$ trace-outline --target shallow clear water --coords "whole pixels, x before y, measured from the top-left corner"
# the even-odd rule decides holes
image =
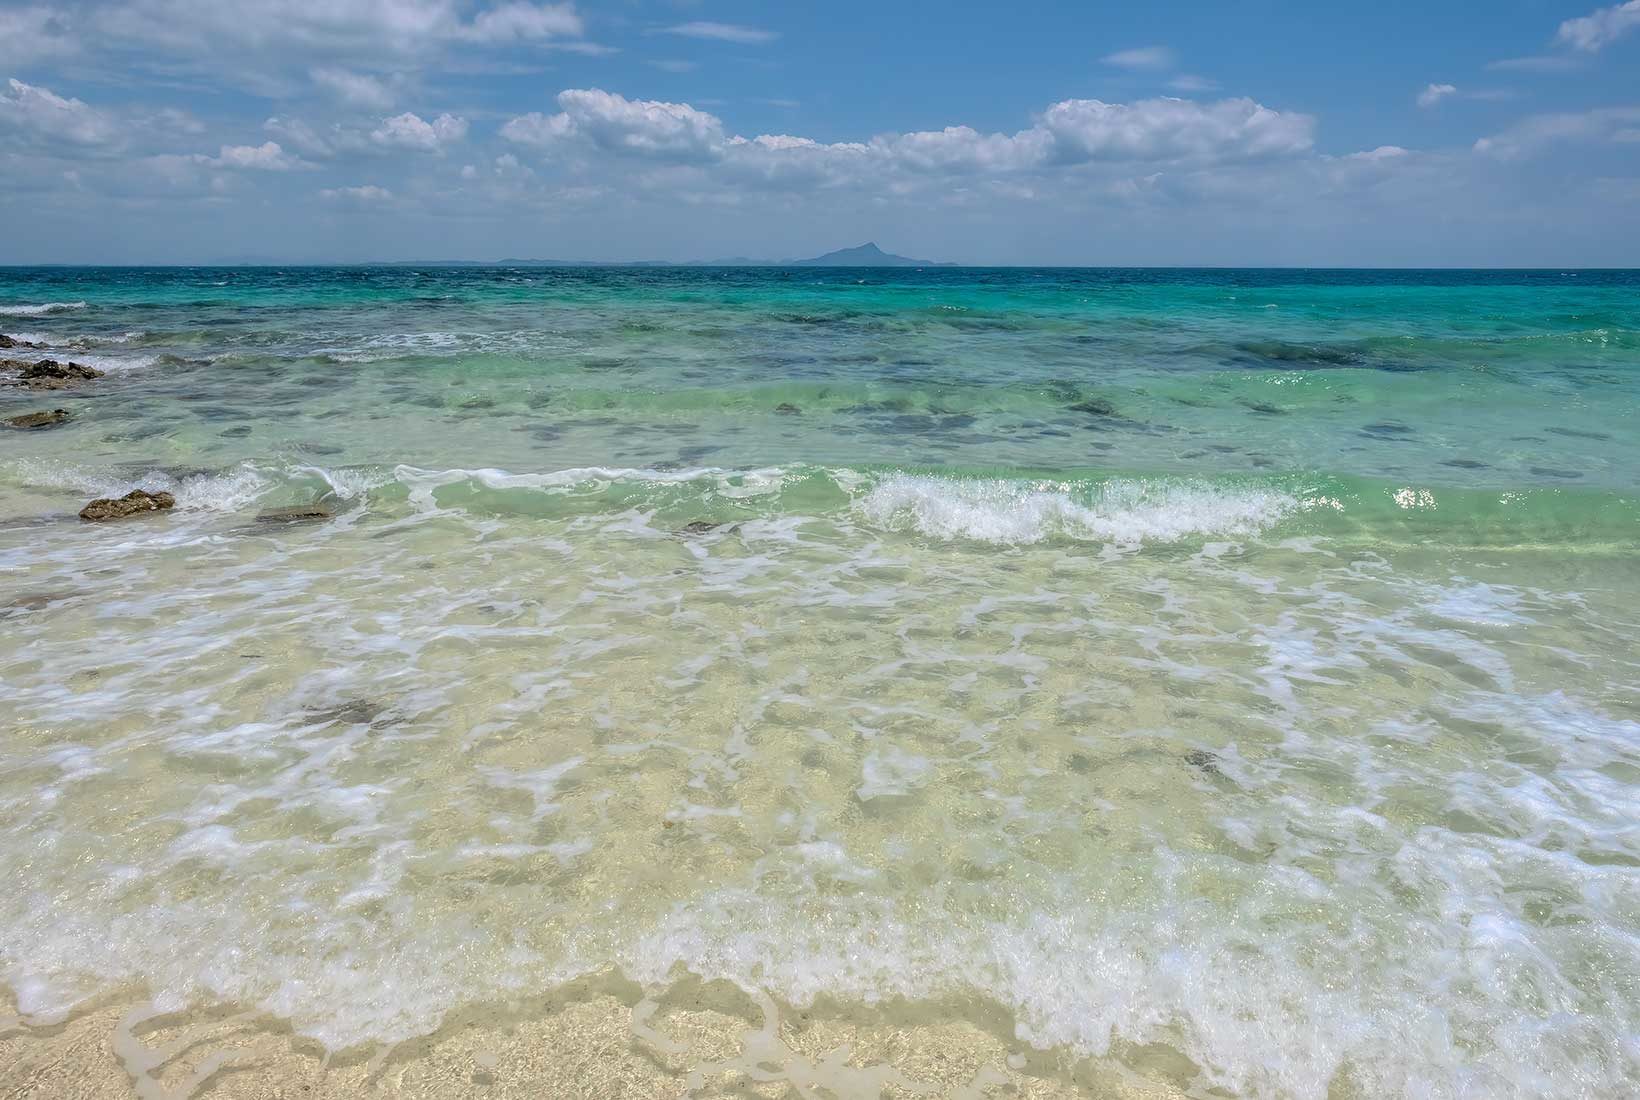
[[[1033,1045],[1098,1056],[1158,1043],[1195,1063],[1198,1086],[1249,1096],[1615,1096],[1640,1075],[1640,277],[1632,273],[386,270],[0,270],[0,330],[110,372],[76,391],[0,390],[0,415],[63,406],[68,426],[0,435],[0,870],[0,972],[26,1012],[50,1013],[116,987],[263,1008],[334,1048],[429,1033],[452,1009],[538,991],[612,966],[656,988],[686,972],[768,993],[787,1003],[990,1003]],[[176,492],[173,513],[107,526],[77,521],[84,500],[140,486]],[[260,525],[259,509],[325,498],[339,514],[313,526]]]

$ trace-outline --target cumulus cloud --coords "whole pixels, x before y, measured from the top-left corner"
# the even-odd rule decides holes
[[[1174,51],[1165,46],[1149,46],[1118,51],[1104,56],[1101,60],[1106,64],[1135,71],[1159,71],[1171,68],[1175,65],[1177,60]]]
[[[257,146],[243,145],[222,145],[216,158],[201,154],[194,158],[197,162],[216,168],[264,171],[288,171],[305,166],[301,160],[290,155],[277,142],[269,141]]]
[[[1049,106],[1030,127],[1012,134],[980,132],[968,126],[878,135],[866,141],[825,143],[791,134],[730,135],[720,118],[684,103],[632,99],[597,89],[569,89],[558,95],[558,114],[534,113],[512,119],[499,131],[505,140],[547,152],[573,154],[578,161],[598,154],[715,171],[728,181],[770,188],[826,187],[876,181],[914,186],[920,179],[965,176],[989,177],[1073,170],[1091,164],[1203,165],[1305,153],[1313,144],[1314,121],[1309,116],[1272,110],[1249,99],[1228,99],[1209,104],[1164,97],[1120,105],[1096,100],[1066,100]]]
[[[384,109],[393,105],[394,93],[381,78],[333,67],[324,67],[311,70],[310,74],[315,84],[324,89],[345,104],[374,109]]]
[[[1096,100],[1068,100],[1053,105],[1044,113],[1039,126],[1055,137],[1055,158],[1061,162],[1100,159],[1147,161],[1241,159],[1304,152],[1313,144],[1314,121],[1310,116],[1273,110],[1244,97],[1205,104],[1174,98],[1157,98],[1129,104],[1111,104]]]
[[[741,25],[707,21],[694,21],[665,28],[666,33],[687,37],[723,41],[741,44],[762,44],[770,42],[779,37],[777,32]]]
[[[1417,97],[1418,106],[1425,108],[1433,107],[1443,99],[1456,93],[1458,89],[1454,85],[1445,83],[1430,83]]]
[[[524,145],[543,147],[579,140],[606,152],[665,159],[707,159],[721,150],[725,140],[722,123],[717,117],[682,103],[630,99],[597,89],[569,89],[557,96],[561,112],[550,116],[533,113],[510,120],[500,129],[503,138]]]
[[[425,152],[441,152],[446,145],[463,140],[469,127],[466,119],[446,113],[429,122],[414,113],[407,112],[387,119],[370,135],[371,141],[380,146],[402,148]]]
[[[119,143],[122,136],[120,128],[109,116],[78,99],[60,96],[43,87],[28,84],[14,78],[9,80],[5,90],[0,90],[0,127],[27,136],[42,145],[66,145],[86,148],[111,146]]]
[[[1640,0],[1627,0],[1627,2],[1597,10],[1586,16],[1566,20],[1559,27],[1556,38],[1557,43],[1570,48],[1586,52],[1595,52],[1640,26]]]

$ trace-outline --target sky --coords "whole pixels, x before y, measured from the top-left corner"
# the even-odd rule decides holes
[[[973,264],[1313,266],[1640,266],[1640,0],[1328,3],[900,0],[765,3],[707,0],[536,3],[524,0],[0,0],[0,264],[278,262],[531,258],[610,260],[802,257],[871,240],[901,255]]]

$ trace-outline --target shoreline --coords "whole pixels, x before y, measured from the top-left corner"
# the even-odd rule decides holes
[[[138,1097],[147,1100],[297,1096],[314,1100],[359,1096],[814,1097],[942,1096],[959,1098],[1096,1096],[1132,1100],[1165,1100],[1190,1095],[1194,1067],[1180,1054],[1151,1046],[1098,1060],[1036,1049],[1007,1037],[1004,1013],[997,1006],[913,1004],[792,1008],[724,982],[685,977],[653,996],[613,972],[577,979],[555,990],[506,1004],[470,1004],[450,1014],[436,1032],[394,1044],[332,1052],[265,1013],[217,1003],[163,1012],[136,991],[99,996],[54,1022],[20,1018],[9,989],[0,1002],[0,1096]]]

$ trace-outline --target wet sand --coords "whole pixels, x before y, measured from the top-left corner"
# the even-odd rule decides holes
[[[166,1012],[136,998],[104,999],[58,1022],[21,1019],[9,994],[0,1015],[0,1098],[139,1098],[151,1100],[360,1097],[793,1097],[856,1100],[908,1096],[1054,1098],[1075,1096],[1151,1100],[1185,1096],[1193,1066],[1154,1050],[1127,1049],[1122,1060],[1089,1061],[1036,1050],[1011,1039],[1002,1014],[976,1006],[939,1006],[895,1006],[861,1012],[820,1005],[804,1010],[785,1008],[723,982],[681,981],[655,999],[615,976],[577,981],[547,997],[462,1011],[425,1040],[332,1054],[268,1017],[227,1007]]]

